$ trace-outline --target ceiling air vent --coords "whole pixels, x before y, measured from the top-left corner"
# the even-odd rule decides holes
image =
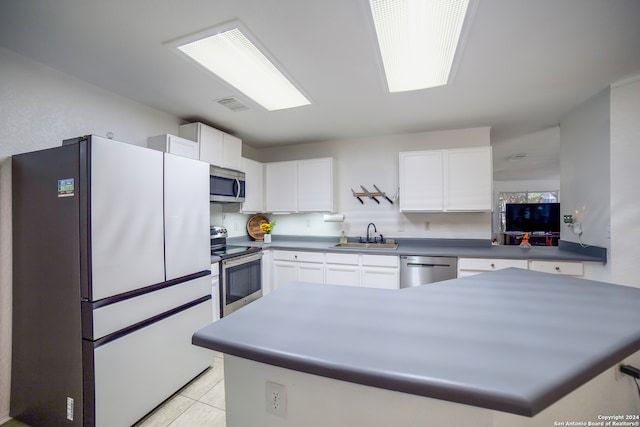
[[[250,108],[241,102],[237,99],[233,97],[226,97],[219,99],[215,100],[216,102],[230,110],[236,112],[247,110]]]

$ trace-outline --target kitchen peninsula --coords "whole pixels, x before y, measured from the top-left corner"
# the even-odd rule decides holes
[[[292,283],[194,334],[193,344],[225,353],[225,373],[227,406],[227,425],[304,426],[348,425],[355,426],[419,425],[546,426],[565,421],[598,421],[600,415],[639,413],[638,396],[630,378],[614,374],[615,367],[620,361],[640,365],[640,289],[519,269],[508,269],[397,291],[298,283]],[[284,415],[278,416],[265,411],[265,385],[267,381],[284,385]]]

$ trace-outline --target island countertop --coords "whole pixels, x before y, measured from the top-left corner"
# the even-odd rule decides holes
[[[640,289],[519,269],[507,269],[403,290],[386,290],[313,284],[295,282],[196,332],[193,337],[194,344],[243,358],[324,377],[522,415],[533,416],[602,372],[640,349]]]

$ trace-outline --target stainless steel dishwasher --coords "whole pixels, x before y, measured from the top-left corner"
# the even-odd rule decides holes
[[[407,288],[455,278],[457,277],[457,258],[453,257],[409,256],[400,256],[400,288]]]

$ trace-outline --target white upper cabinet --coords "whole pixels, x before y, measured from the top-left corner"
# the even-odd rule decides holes
[[[267,212],[334,212],[334,195],[333,162],[332,158],[308,159],[306,160],[265,163],[265,203]]]
[[[443,162],[443,153],[440,149],[431,151],[407,152],[400,152],[399,178],[400,194],[400,211],[442,211],[444,207]]]
[[[198,160],[199,158],[199,146],[198,142],[170,134],[164,134],[151,137],[148,138],[147,143],[147,147],[157,150],[180,156]]]
[[[236,170],[242,170],[242,143],[241,139],[232,135],[223,132],[223,148],[222,153],[223,163],[224,167]]]
[[[417,211],[492,211],[492,160],[491,147],[478,147],[461,149],[420,151],[416,152],[401,152],[399,156],[400,211]]]
[[[179,135],[184,138],[195,141],[199,143],[199,160],[201,160],[217,166],[237,170],[241,170],[242,164],[241,157],[242,147],[242,143],[240,139],[202,123],[197,122],[179,126]]]
[[[334,208],[333,158],[321,158],[319,159],[302,160],[297,162],[298,176],[298,212],[333,212]]]
[[[297,188],[298,184],[297,175],[297,161],[286,161],[282,162],[265,163],[265,186],[266,212],[297,212]]]
[[[491,147],[476,148],[449,150],[445,150],[444,154],[445,186],[445,211],[492,211],[492,156]]]
[[[264,164],[247,158],[242,158],[241,170],[245,172],[246,185],[245,190],[245,201],[242,205],[242,212],[249,213],[265,212],[264,183]]]

